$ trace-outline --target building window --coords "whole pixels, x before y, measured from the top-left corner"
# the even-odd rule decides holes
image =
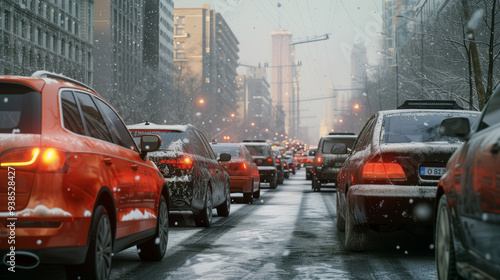
[[[43,45],[43,34],[40,27],[39,29],[38,27],[37,32],[37,44],[41,46]]]
[[[10,11],[5,10],[4,13],[4,20],[5,20],[4,22],[5,30],[10,31],[11,31],[11,26],[10,21],[11,17],[10,15]]]
[[[61,55],[65,56],[66,54],[66,44],[64,39],[61,40],[60,51]]]
[[[176,52],[176,59],[186,59],[186,57],[185,52]]]
[[[176,35],[183,35],[185,34],[185,30],[184,27],[177,27],[176,30]]]
[[[179,24],[184,24],[185,20],[185,18],[183,17],[177,17],[176,19],[176,23]]]

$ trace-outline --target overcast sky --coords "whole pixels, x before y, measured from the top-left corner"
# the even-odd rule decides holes
[[[381,10],[382,0],[174,0],[175,7],[200,7],[204,4],[209,4],[213,10],[222,14],[239,41],[239,62],[244,64],[257,65],[271,62],[271,41],[270,32],[282,29],[291,31],[293,35],[292,41],[302,41],[329,33],[329,40],[296,45],[296,59],[302,62],[301,75],[301,100],[320,98],[327,95],[329,86],[340,88],[350,88],[351,67],[350,56],[352,45],[358,42],[365,42],[369,63],[375,65],[379,63],[377,52],[381,45],[381,37],[376,33],[382,31],[382,15]],[[320,99],[315,101],[301,101],[301,127],[318,127],[321,119],[325,101]],[[241,68],[238,73],[246,73],[246,69]],[[270,80],[270,70],[267,76]]]

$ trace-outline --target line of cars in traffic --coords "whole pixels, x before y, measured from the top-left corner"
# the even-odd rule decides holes
[[[407,101],[396,110],[380,111],[368,120],[358,136],[332,133],[320,139],[311,170],[312,189],[319,191],[322,183],[335,183],[337,213],[336,228],[345,234],[345,249],[352,251],[364,251],[368,245],[367,230],[381,231],[406,230],[434,237],[436,265],[439,279],[492,279],[500,277],[500,155],[500,86],[492,96],[482,112],[462,110],[454,101],[443,100],[435,101],[426,100]]]
[[[196,226],[210,227],[214,207],[220,217],[230,215],[231,193],[242,193],[247,204],[260,197],[260,182],[267,183],[274,189],[289,175],[288,163],[278,150],[273,151],[270,144],[263,141],[247,141],[243,143],[209,143],[200,130],[191,125],[159,125],[147,122],[127,126],[113,108],[95,90],[80,82],[59,74],[39,70],[30,77],[12,76],[0,76],[0,258],[9,270],[34,268],[40,264],[65,264],[67,279],[109,279],[113,254],[135,245],[142,261],[157,261],[162,260],[167,250],[169,227],[169,213],[176,211],[192,211]]]

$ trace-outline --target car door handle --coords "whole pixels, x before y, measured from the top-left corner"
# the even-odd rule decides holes
[[[103,160],[106,165],[110,165],[114,163],[113,162],[111,158],[104,158]]]
[[[137,171],[139,168],[140,167],[136,164],[132,164],[134,165],[131,165],[132,170]]]

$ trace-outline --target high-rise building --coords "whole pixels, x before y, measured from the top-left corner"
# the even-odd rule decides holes
[[[293,84],[294,75],[293,74],[293,68],[296,67],[293,54],[293,46],[291,46],[292,32],[284,30],[280,30],[275,32],[271,32],[272,44],[272,65],[269,66],[272,68],[272,80],[273,84],[271,88],[272,93],[271,94],[273,105],[276,111],[275,125],[279,133],[291,133],[294,116],[292,115],[293,109],[293,103],[290,101],[293,100],[295,94]]]
[[[273,128],[272,124],[270,121],[270,116],[272,116],[272,101],[269,90],[270,85],[269,84],[266,77],[266,69],[262,67],[255,68],[249,69],[248,92],[249,97],[248,112],[248,116],[250,121],[255,123],[259,128],[264,129],[266,128],[271,129]]]
[[[173,79],[173,0],[153,0],[149,1],[133,0],[128,1],[108,0],[100,0],[95,2],[95,39],[94,43],[95,71],[95,88],[114,105],[127,122],[140,122],[144,121],[163,122],[169,119],[169,111],[167,107]]]
[[[45,70],[60,73],[88,84],[92,84],[93,78],[93,48],[92,44],[93,34],[94,0],[56,1],[47,1],[27,0],[25,1],[2,1],[0,8],[0,73],[4,75],[29,75],[38,70]]]
[[[275,131],[274,126],[271,120],[273,111],[270,93],[269,89],[270,85],[267,80],[266,68],[258,66],[259,67],[249,67],[247,71],[247,75],[239,75],[237,78],[238,91],[237,89],[238,101],[238,116],[239,122],[238,131],[239,135],[235,135],[232,139],[239,141],[246,139],[260,139],[273,140],[272,132]]]
[[[191,88],[190,92],[186,92],[192,100],[193,111],[197,113],[194,122],[205,134],[211,140],[219,135],[224,127],[228,126],[232,114],[236,113],[236,72],[238,56],[238,41],[222,16],[218,13],[210,9],[209,4],[199,8],[189,8],[175,7],[174,12],[174,64],[176,73],[174,73],[174,84],[178,85],[183,84],[186,89]],[[186,81],[191,81],[190,85],[186,85]]]
[[[94,24],[95,46],[94,56],[96,60],[94,65],[96,75],[94,85],[97,91],[101,93],[119,112],[127,122],[143,121],[136,113],[134,109],[146,98],[146,90],[142,89],[143,69],[142,65],[144,45],[140,39],[143,38],[144,12],[143,1],[137,0],[124,1],[106,0],[100,0],[95,2],[95,20]]]
[[[172,91],[173,85],[173,21],[174,11],[173,0],[150,0],[145,1],[144,32],[144,44],[143,61],[145,66],[154,72],[158,74],[158,81],[164,85],[159,88],[167,93]]]

